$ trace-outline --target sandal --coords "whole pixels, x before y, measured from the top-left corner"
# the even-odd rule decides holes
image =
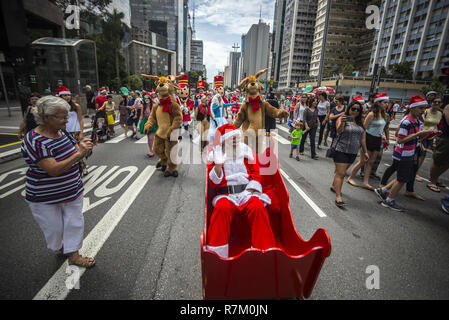
[[[352,186],[357,187],[359,187],[359,185],[350,181],[351,180],[347,179],[346,182]]]
[[[447,186],[441,183],[437,182],[436,185],[440,188],[447,188]]]
[[[346,205],[343,201],[339,201],[335,200],[335,203],[337,207],[342,208]]]
[[[427,187],[432,191],[438,193],[442,192],[441,191],[439,187],[437,185],[429,183],[428,185],[427,183]]]
[[[77,258],[76,257],[73,261],[71,258],[68,258],[68,264],[71,265],[75,265],[80,267],[89,268],[93,267],[95,265],[95,261],[94,258],[84,257],[83,257],[80,255],[78,255]]]
[[[366,190],[370,191],[374,191],[374,188],[372,186],[366,185],[362,185],[361,187]]]

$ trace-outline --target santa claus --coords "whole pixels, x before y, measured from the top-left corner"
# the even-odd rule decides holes
[[[218,128],[214,137],[213,150],[209,153],[207,174],[210,188],[214,190],[216,195],[211,203],[214,209],[210,219],[208,230],[207,249],[216,252],[220,257],[227,258],[229,254],[229,248],[230,228],[233,217],[238,214],[245,215],[251,228],[251,237],[252,247],[263,250],[275,247],[276,243],[270,224],[269,216],[266,206],[272,203],[270,198],[263,192],[261,182],[260,169],[256,156],[248,146],[241,142],[241,132],[229,123]]]

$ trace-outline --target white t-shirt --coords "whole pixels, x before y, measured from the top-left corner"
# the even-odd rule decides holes
[[[400,104],[394,104],[393,109],[394,112],[398,112],[400,106],[398,105]]]
[[[327,111],[330,106],[330,105],[329,101],[327,101],[321,102],[321,100],[318,104],[317,108],[318,110],[318,116],[323,116],[327,114]]]
[[[298,107],[296,115],[296,121],[298,121],[303,122],[303,118],[304,110],[307,108],[304,106],[299,102],[298,105]]]

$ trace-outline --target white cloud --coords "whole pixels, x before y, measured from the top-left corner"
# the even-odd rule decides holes
[[[214,77],[218,72],[223,71],[234,43],[241,45],[241,35],[247,33],[251,25],[259,23],[260,13],[260,7],[262,4],[262,21],[269,24],[272,28],[275,0],[255,0],[251,1],[243,0],[196,0],[195,21],[197,29],[197,38],[203,40],[204,45],[203,58],[203,62],[206,66],[208,75],[207,76],[209,82],[212,82]],[[201,25],[201,30],[198,30],[198,25]]]

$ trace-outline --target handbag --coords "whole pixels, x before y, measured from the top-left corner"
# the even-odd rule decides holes
[[[112,114],[108,114],[107,117],[107,121],[108,125],[114,125],[115,123],[114,119],[114,115]]]

